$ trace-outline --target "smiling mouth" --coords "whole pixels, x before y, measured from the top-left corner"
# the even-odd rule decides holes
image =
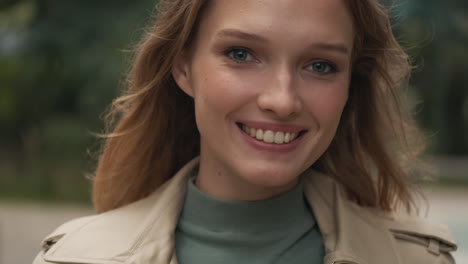
[[[237,123],[238,127],[242,130],[248,135],[256,140],[271,144],[275,144],[279,145],[283,144],[287,144],[292,142],[303,135],[307,131],[303,130],[295,133],[290,132],[278,131],[266,130],[250,127],[244,124]]]

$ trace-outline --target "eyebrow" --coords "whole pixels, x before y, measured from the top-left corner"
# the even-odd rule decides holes
[[[269,40],[262,36],[255,34],[235,29],[224,29],[219,31],[216,36],[220,38],[227,37],[236,38],[250,41],[254,41],[266,43]],[[346,45],[340,43],[324,42],[318,42],[308,46],[314,48],[341,53],[348,55],[350,52]]]
[[[337,43],[318,42],[318,43],[313,44],[309,47],[313,47],[324,50],[337,52],[339,53],[346,54],[346,55],[350,53],[349,49],[343,44]]]
[[[268,40],[262,36],[246,32],[235,29],[224,29],[217,33],[217,36],[221,38],[224,37],[231,37],[236,38],[253,41],[264,42],[268,42]]]

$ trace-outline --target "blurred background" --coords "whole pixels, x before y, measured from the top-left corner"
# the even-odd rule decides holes
[[[101,1],[83,0],[0,0],[0,263],[29,263],[38,250],[41,238],[62,222],[71,218],[92,213],[90,202],[90,182],[86,175],[90,174],[95,164],[94,154],[99,150],[99,143],[92,134],[103,130],[102,113],[124,85],[125,74],[129,67],[133,48],[144,31],[144,27],[153,20],[155,0],[130,1],[126,0]],[[396,0],[391,3],[396,33],[416,65],[409,92],[419,122],[430,140],[427,159],[440,170],[438,177],[423,187],[432,206],[428,217],[451,226],[460,244],[460,249],[456,256],[458,263],[468,263],[468,0]]]

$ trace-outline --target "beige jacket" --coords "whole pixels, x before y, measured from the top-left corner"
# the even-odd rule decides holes
[[[150,196],[127,206],[98,215],[76,219],[62,225],[44,240],[42,250],[34,260],[34,264],[58,263],[101,264],[177,264],[174,247],[174,232],[183,203],[188,178],[198,163],[197,159],[190,162],[171,179]],[[324,264],[342,264],[346,263],[357,264],[443,264],[455,263],[449,252],[456,250],[456,245],[447,228],[416,218],[391,216],[373,209],[361,207],[346,199],[339,185],[330,178],[313,171],[305,177],[305,194],[313,210],[324,240],[326,254]]]

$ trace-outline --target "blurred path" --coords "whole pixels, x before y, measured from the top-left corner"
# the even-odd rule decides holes
[[[73,205],[56,205],[19,203],[0,201],[0,264],[30,264],[37,253],[40,249],[40,243],[43,238],[59,225],[67,220],[81,216],[88,215],[93,213],[92,209],[88,207]],[[468,188],[449,188],[434,187],[424,189],[431,207],[429,214],[429,218],[435,221],[448,225],[454,234],[459,244],[459,251],[454,255],[458,264],[468,264]]]
[[[52,231],[59,225],[68,220],[81,216],[92,214],[93,210],[88,207],[73,205],[68,205],[36,204],[13,202],[0,201],[0,264],[30,264],[40,249],[40,244],[43,238]]]

